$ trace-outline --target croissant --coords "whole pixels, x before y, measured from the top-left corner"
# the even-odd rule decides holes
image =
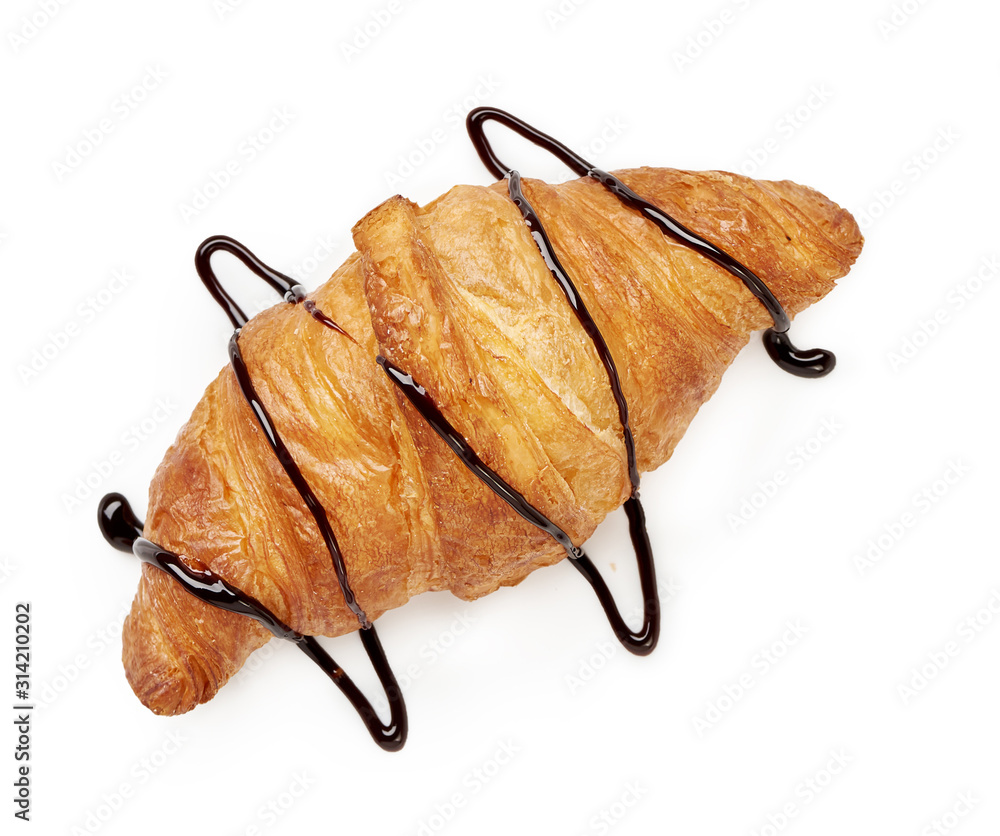
[[[638,474],[663,464],[750,334],[799,311],[828,293],[860,253],[862,237],[852,215],[820,194],[796,183],[755,181],[735,174],[638,167],[609,174],[590,167],[581,178],[557,185],[521,178],[497,160],[482,134],[481,123],[493,118],[527,136],[533,129],[506,113],[481,110],[470,115],[470,130],[486,163],[502,179],[490,186],[457,186],[422,208],[396,195],[369,212],[352,230],[356,251],[309,296],[227,238],[202,251],[200,271],[239,329],[231,345],[232,361],[209,386],[152,478],[146,523],[137,522],[119,496],[106,497],[101,509],[105,535],[127,549],[147,542],[161,560],[147,559],[123,634],[123,661],[129,684],[155,714],[180,714],[212,698],[252,653],[276,634],[291,637],[336,636],[360,629],[417,594],[445,589],[467,601],[518,583],[535,569],[573,557],[605,516],[637,495]],[[214,248],[232,251],[285,294],[287,300],[247,321],[205,266]],[[808,366],[786,340],[787,318],[767,343],[773,356]],[[190,594],[198,584],[251,601],[255,612],[215,605],[208,592]],[[582,160],[536,131],[529,138],[545,145],[564,160]],[[737,268],[768,282],[757,291]]]

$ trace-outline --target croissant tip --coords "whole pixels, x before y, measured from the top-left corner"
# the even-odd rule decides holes
[[[789,180],[783,180],[774,182],[805,214],[812,221],[822,229],[833,243],[839,247],[843,255],[842,261],[845,274],[862,250],[865,240],[857,221],[850,211],[814,188]]]
[[[153,713],[160,716],[174,716],[190,712],[198,703],[194,698],[190,687],[183,677],[174,672],[143,671],[138,678],[132,678],[130,667],[126,665],[126,675],[133,692],[142,704]]]
[[[196,670],[182,670],[169,662],[170,655],[156,652],[156,642],[137,641],[136,629],[141,629],[134,612],[127,617],[123,627],[122,660],[128,682],[133,692],[142,704],[155,714],[163,716],[172,716],[187,713],[200,703],[206,701],[211,695],[198,695]]]

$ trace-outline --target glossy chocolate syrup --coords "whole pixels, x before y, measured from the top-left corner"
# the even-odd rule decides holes
[[[508,175],[508,194],[519,210],[546,265],[584,330],[592,342],[607,373],[611,390],[618,409],[626,451],[631,488],[631,495],[624,505],[630,526],[630,534],[637,561],[643,598],[643,625],[637,633],[626,626],[604,580],[589,558],[579,548],[568,552],[574,566],[587,580],[595,592],[618,639],[628,650],[639,655],[647,655],[656,647],[660,626],[659,605],[652,552],[645,526],[645,517],[638,493],[640,477],[632,432],[629,422],[627,402],[613,358],[600,330],[555,252],[539,217],[523,192],[519,172],[511,170]]]
[[[241,243],[227,236],[213,236],[202,242],[195,253],[195,267],[203,283],[227,315],[236,330],[240,329],[249,322],[247,316],[220,283],[210,264],[211,257],[216,252],[227,252],[237,257],[249,269],[268,284],[287,302],[295,303],[302,302],[305,310],[324,325],[354,340],[329,317],[319,309],[312,300],[307,299],[305,289],[290,278],[268,266]]]
[[[143,523],[138,519],[126,498],[119,493],[109,493],[101,500],[98,511],[99,526],[106,540],[118,550],[133,554],[144,562],[155,566],[173,576],[190,592],[200,599],[216,607],[252,618],[279,638],[298,639],[302,636],[290,628],[255,598],[236,589],[206,568],[195,568],[182,562],[177,555],[158,546],[143,537]]]
[[[626,625],[602,576],[582,549],[574,545],[566,532],[531,505],[529,501],[486,464],[448,421],[423,387],[382,355],[376,359],[389,377],[432,428],[452,450],[469,470],[525,520],[552,536],[566,551],[573,564],[590,583],[603,607],[615,634],[626,648],[637,655],[648,655],[655,647],[659,633],[659,606],[652,552],[645,526],[645,517],[635,489],[624,505],[629,521],[631,538],[637,557],[644,604],[644,622],[639,631],[633,631]]]
[[[312,636],[304,636],[286,625],[264,605],[248,594],[240,591],[206,568],[195,568],[184,563],[180,557],[142,537],[143,524],[136,516],[127,500],[121,494],[111,493],[102,498],[98,511],[99,526],[106,540],[118,550],[135,554],[139,559],[170,574],[191,594],[210,605],[252,618],[277,637],[291,641],[320,667],[355,707],[376,743],[388,751],[397,751],[404,745],[407,734],[407,714],[397,683],[373,627],[360,631],[362,642],[389,700],[390,723],[383,723],[372,706],[345,672]]]
[[[249,321],[243,311],[222,286],[210,263],[214,252],[224,251],[235,255],[254,273],[263,279],[289,303],[305,302],[305,308],[316,319],[328,327],[346,336],[342,329],[305,297],[305,290],[289,278],[265,264],[242,244],[226,236],[216,236],[205,240],[196,251],[195,260],[196,269],[205,286],[227,314],[236,329],[229,343],[229,356],[240,390],[254,414],[277,458],[314,518],[331,557],[332,563],[347,605],[357,618],[362,629],[369,627],[370,623],[350,587],[342,554],[325,512],[281,438],[266,408],[257,394],[239,349],[238,341],[240,330]]]
[[[275,425],[252,383],[250,375],[240,351],[238,341],[240,331],[236,330],[229,341],[229,356],[240,390],[253,412],[279,462],[289,477],[316,521],[327,549],[331,556],[332,563],[347,606],[357,618],[362,629],[369,628],[371,624],[363,610],[357,602],[348,580],[346,566],[340,549],[323,507],[311,489],[277,431]]]
[[[466,119],[470,137],[487,168],[498,178],[507,178],[509,195],[521,213],[543,259],[597,351],[607,373],[622,425],[632,492],[624,506],[637,559],[644,604],[644,623],[638,632],[625,625],[607,585],[591,561],[558,525],[547,518],[484,462],[444,416],[428,394],[412,377],[380,355],[377,360],[388,376],[465,465],[516,512],[559,542],[594,590],[617,637],[627,649],[642,656],[652,651],[658,639],[660,614],[652,552],[638,495],[639,476],[627,405],[614,362],[599,329],[558,258],[538,216],[521,191],[519,174],[499,161],[482,130],[485,121],[497,121],[555,155],[579,175],[594,177],[626,204],[656,224],[664,232],[716,262],[740,279],[770,312],[775,326],[764,334],[765,349],[779,366],[799,376],[818,377],[832,370],[834,355],[821,349],[801,352],[788,339],[789,318],[764,282],[736,260],[637,195],[613,176],[596,168],[562,144],[501,110],[479,107]],[[218,280],[209,262],[214,252],[225,251],[235,256],[290,303],[300,303],[319,323],[354,340],[307,298],[303,287],[269,267],[239,242],[221,235],[203,241],[195,256],[196,271],[236,328],[228,349],[239,387],[275,454],[316,520],[330,555],[345,601],[359,619],[361,640],[390,702],[391,723],[384,724],[362,693],[316,640],[290,629],[258,600],[236,589],[206,568],[193,568],[179,557],[142,537],[143,526],[121,494],[107,494],[99,505],[99,524],[107,542],[172,575],[186,590],[208,604],[253,618],[278,637],[295,642],[329,676],[359,712],[374,740],[390,752],[402,748],[408,732],[405,705],[376,633],[351,590],[342,555],[322,507],[289,452],[254,387],[238,345],[240,330],[249,320]]]
[[[639,477],[632,434],[629,422],[627,404],[614,361],[600,330],[590,314],[580,294],[559,260],[537,214],[523,193],[519,172],[511,170],[508,179],[508,190],[511,200],[518,208],[546,265],[586,333],[593,343],[609,378],[611,388],[618,410],[626,448],[629,475],[633,493],[638,489]]]
[[[99,525],[107,541],[122,551],[131,551],[142,560],[171,574],[189,592],[208,604],[253,618],[278,637],[291,640],[322,669],[345,695],[361,716],[373,739],[385,750],[396,751],[404,746],[408,728],[405,704],[374,627],[358,603],[349,583],[343,557],[325,511],[292,457],[255,389],[238,345],[240,329],[249,321],[245,314],[220,283],[210,263],[213,253],[223,251],[235,255],[253,272],[263,279],[289,303],[300,303],[321,324],[353,340],[311,301],[305,298],[305,290],[288,277],[270,268],[239,242],[222,235],[208,239],[199,246],[195,258],[196,270],[209,291],[226,313],[235,329],[229,345],[229,355],[239,387],[277,458],[314,517],[328,551],[346,603],[358,619],[362,643],[385,691],[390,709],[390,722],[386,725],[351,679],[314,638],[292,630],[252,596],[233,587],[207,569],[193,569],[178,556],[142,538],[142,526],[126,500],[119,494],[106,495],[99,506]]]
[[[823,349],[798,350],[786,335],[791,323],[786,312],[764,282],[746,266],[657,207],[642,198],[616,177],[598,168],[561,143],[503,110],[480,106],[467,115],[467,129],[474,146],[487,169],[498,179],[508,177],[513,170],[499,159],[485,136],[484,126],[487,121],[496,121],[556,157],[580,177],[586,176],[594,178],[626,205],[634,209],[657,226],[665,234],[700,253],[739,278],[768,311],[774,324],[763,336],[766,351],[778,366],[790,373],[804,377],[821,377],[833,370],[836,361],[833,353]]]

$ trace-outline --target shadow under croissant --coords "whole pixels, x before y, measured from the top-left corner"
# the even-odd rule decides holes
[[[593,588],[619,641],[631,652],[645,656],[655,648],[660,630],[660,612],[652,553],[638,492],[639,476],[627,405],[613,358],[598,327],[555,252],[539,218],[521,189],[519,173],[500,162],[482,130],[486,121],[497,121],[557,157],[578,175],[594,178],[626,205],[654,223],[665,234],[700,253],[739,278],[768,311],[774,324],[764,335],[765,349],[780,368],[802,377],[821,377],[834,368],[834,354],[822,349],[799,351],[786,336],[791,320],[765,283],[744,265],[636,194],[616,177],[597,168],[559,142],[500,109],[479,108],[469,113],[466,128],[485,166],[499,179],[507,178],[510,199],[517,206],[544,261],[603,362],[618,409],[628,461],[631,494],[624,504],[638,567],[644,605],[642,627],[636,631],[627,627],[602,576],[587,556],[560,527],[545,516],[478,456],[418,382],[383,356],[375,358],[388,377],[471,472],[524,519],[553,537],[566,551],[570,561]],[[209,262],[214,252],[230,252],[292,304],[301,303],[317,322],[350,340],[355,340],[307,298],[304,288],[259,260],[251,251],[230,237],[216,236],[205,240],[196,251],[195,267],[202,280],[236,329],[229,343],[229,355],[241,391],[276,456],[315,519],[328,551],[346,604],[358,619],[362,643],[389,701],[390,720],[385,724],[357,686],[313,636],[304,635],[288,627],[258,600],[232,586],[205,567],[199,568],[143,537],[143,526],[122,494],[112,493],[103,498],[97,513],[101,530],[108,543],[171,575],[190,593],[212,606],[252,618],[276,636],[293,642],[329,676],[358,712],[375,742],[386,751],[398,751],[405,743],[408,727],[405,703],[376,632],[351,589],[343,557],[325,511],[296,464],[256,390],[240,352],[238,335],[249,319],[219,281]]]

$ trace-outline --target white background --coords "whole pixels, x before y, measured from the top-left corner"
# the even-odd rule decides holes
[[[0,270],[3,276],[4,437],[1,704],[13,705],[14,602],[31,601],[33,620],[32,824],[35,833],[358,833],[848,833],[998,832],[1000,585],[996,540],[996,388],[998,60],[996,3],[979,2],[611,2],[474,4],[428,0],[357,4],[196,1],[152,5],[117,1],[46,3],[11,0],[0,13],[3,132],[0,166]],[[340,695],[291,645],[274,646],[208,704],[181,718],[155,718],[134,699],[120,668],[120,623],[137,585],[138,563],[104,545],[94,519],[99,495],[120,489],[144,512],[147,484],[164,451],[225,359],[229,325],[194,275],[192,252],[208,234],[236,235],[269,262],[315,287],[350,253],[352,223],[394,192],[424,203],[459,182],[490,182],[458,121],[476,103],[508,108],[610,169],[639,165],[736,170],[812,185],[857,214],[868,241],[856,266],[825,301],[797,318],[794,341],[834,349],[840,364],[828,379],[804,382],[774,368],[755,337],[667,465],[644,480],[643,493],[666,597],[661,647],[646,660],[618,651],[588,589],[568,566],[557,566],[472,605],[441,594],[417,600],[379,622],[394,667],[419,673],[406,689],[412,733],[402,754],[380,752]],[[621,517],[612,517],[589,548],[630,609],[638,599]],[[496,130],[498,149],[528,176],[565,179],[566,171]],[[240,173],[194,218],[181,211],[232,160]],[[371,689],[358,641],[350,636],[326,646]],[[249,309],[273,300],[228,263],[223,276]],[[278,111],[287,123],[252,160],[244,150]],[[13,735],[0,756],[5,799],[14,780]],[[78,160],[70,152],[97,129],[103,140]],[[410,172],[401,163],[428,140],[432,152]]]

